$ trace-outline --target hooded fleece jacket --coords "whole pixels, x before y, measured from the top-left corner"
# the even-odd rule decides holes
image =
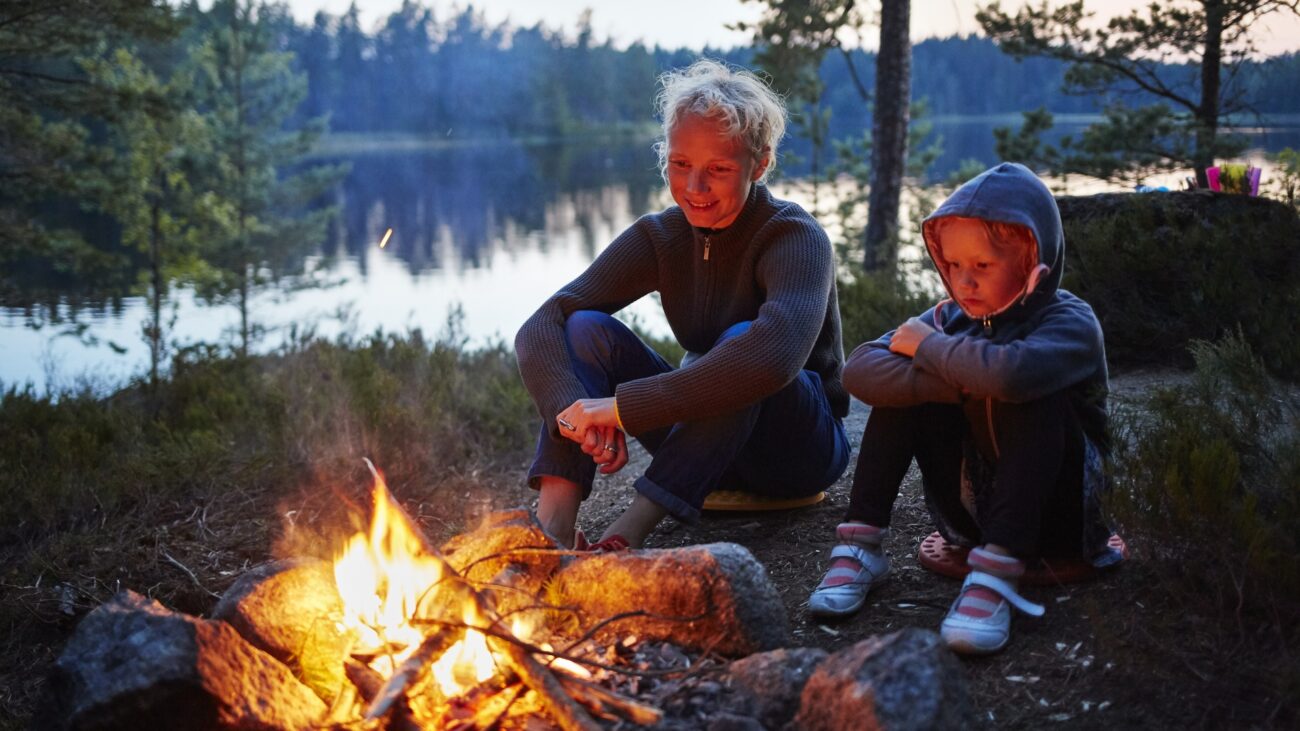
[[[1083,429],[1093,455],[1104,454],[1108,443],[1106,405],[1108,375],[1101,327],[1089,304],[1060,287],[1064,262],[1064,237],[1057,203],[1047,188],[1027,167],[1004,162],[964,184],[924,221],[923,230],[927,248],[942,276],[944,271],[936,255],[940,242],[934,237],[935,221],[953,216],[1017,224],[1031,231],[1036,247],[1036,265],[1020,295],[1002,310],[986,317],[972,317],[952,299],[952,286],[943,275],[949,298],[918,316],[937,330],[921,342],[912,358],[890,352],[889,347],[894,331],[858,347],[846,361],[844,383],[852,395],[873,406],[911,406],[923,403],[962,404],[972,426],[972,438],[998,452],[990,427],[997,402],[1023,403],[1065,391]],[[1085,477],[1085,492],[1100,490],[1099,459],[1088,459],[1089,470],[1099,473]],[[1092,524],[1101,519],[1093,503],[1085,513]],[[1100,536],[1099,525],[1085,535]],[[1095,495],[1084,495],[1085,502],[1095,503]],[[984,419],[975,418],[979,411],[987,412]]]

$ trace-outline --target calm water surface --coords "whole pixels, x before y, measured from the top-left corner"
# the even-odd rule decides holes
[[[292,329],[313,328],[321,334],[422,331],[431,336],[444,331],[450,313],[459,307],[462,327],[472,346],[510,340],[521,323],[552,292],[581,272],[619,233],[643,213],[661,209],[670,202],[657,173],[649,140],[614,143],[526,146],[510,142],[412,151],[364,153],[344,157],[353,170],[337,192],[342,214],[316,252],[299,263],[331,286],[259,293],[250,312],[268,331],[258,347],[263,351],[278,345]],[[79,318],[97,342],[60,334],[59,326],[31,327],[41,316],[17,307],[0,307],[0,384],[6,387],[30,383],[39,391],[90,383],[105,391],[148,369],[148,350],[140,332],[148,314],[142,298],[134,297],[79,308]],[[239,321],[234,307],[200,306],[186,290],[173,297],[171,340],[177,343],[232,342]],[[1016,123],[1014,119],[938,119],[934,126],[946,149],[933,171],[940,178],[968,158],[993,163],[992,127]],[[1300,120],[1287,120],[1250,133],[1261,149],[1300,148]],[[631,311],[648,329],[665,335],[668,329],[654,300],[646,298]],[[798,191],[779,186],[777,193],[809,205]],[[384,250],[377,245],[388,227],[395,230]]]

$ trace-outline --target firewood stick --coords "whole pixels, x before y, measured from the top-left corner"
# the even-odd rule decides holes
[[[402,698],[410,684],[414,682],[424,667],[442,654],[463,634],[450,627],[443,631],[425,638],[415,652],[404,661],[383,686],[370,704],[365,715],[366,720],[376,720],[388,713],[396,701]]]
[[[352,685],[352,689],[358,692],[362,700],[367,704],[373,702],[375,698],[379,696],[385,683],[381,675],[366,665],[352,658],[347,658],[344,665],[345,675]]]
[[[640,725],[653,725],[662,720],[663,710],[639,702],[581,678],[563,673],[555,674],[568,694],[581,702],[610,708],[621,718]]]
[[[511,668],[525,684],[535,691],[564,731],[601,731],[603,727],[598,724],[568,695],[555,674],[539,662],[524,648],[513,642],[489,635],[489,646],[506,658]]]

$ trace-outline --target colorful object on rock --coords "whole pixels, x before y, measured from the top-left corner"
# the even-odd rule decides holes
[[[1261,173],[1262,169],[1242,163],[1233,163],[1207,168],[1206,177],[1210,190],[1254,196],[1258,195]]]

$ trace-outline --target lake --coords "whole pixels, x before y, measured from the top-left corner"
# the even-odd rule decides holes
[[[311,328],[321,334],[423,331],[429,336],[444,332],[450,312],[459,311],[459,326],[472,346],[512,340],[516,330],[546,297],[582,271],[609,242],[641,214],[663,208],[671,202],[659,178],[649,140],[598,143],[522,144],[509,141],[458,145],[373,145],[371,150],[338,156],[353,167],[336,192],[341,214],[316,252],[301,263],[328,286],[258,293],[250,309],[257,323],[268,329],[258,349],[272,349],[290,332]],[[77,313],[93,340],[61,333],[60,325],[34,326],[69,313],[66,304],[55,312],[0,305],[0,386],[31,384],[39,393],[87,384],[105,392],[148,370],[148,349],[141,333],[147,314],[143,298],[132,297],[78,307]],[[1000,118],[938,118],[932,121],[945,149],[930,174],[939,179],[969,158],[994,163],[992,128],[1018,124],[1018,117]],[[189,292],[180,289],[172,300],[170,339],[176,343],[233,342],[238,325],[236,308],[200,306]],[[1288,118],[1246,131],[1259,151],[1300,148],[1300,119]],[[657,304],[646,298],[631,311],[651,331],[667,334]],[[800,185],[776,184],[776,193],[809,206]],[[1068,132],[1082,127],[1082,119],[1058,125]],[[394,231],[383,250],[378,245],[388,227]],[[785,171],[797,181],[799,168]]]

